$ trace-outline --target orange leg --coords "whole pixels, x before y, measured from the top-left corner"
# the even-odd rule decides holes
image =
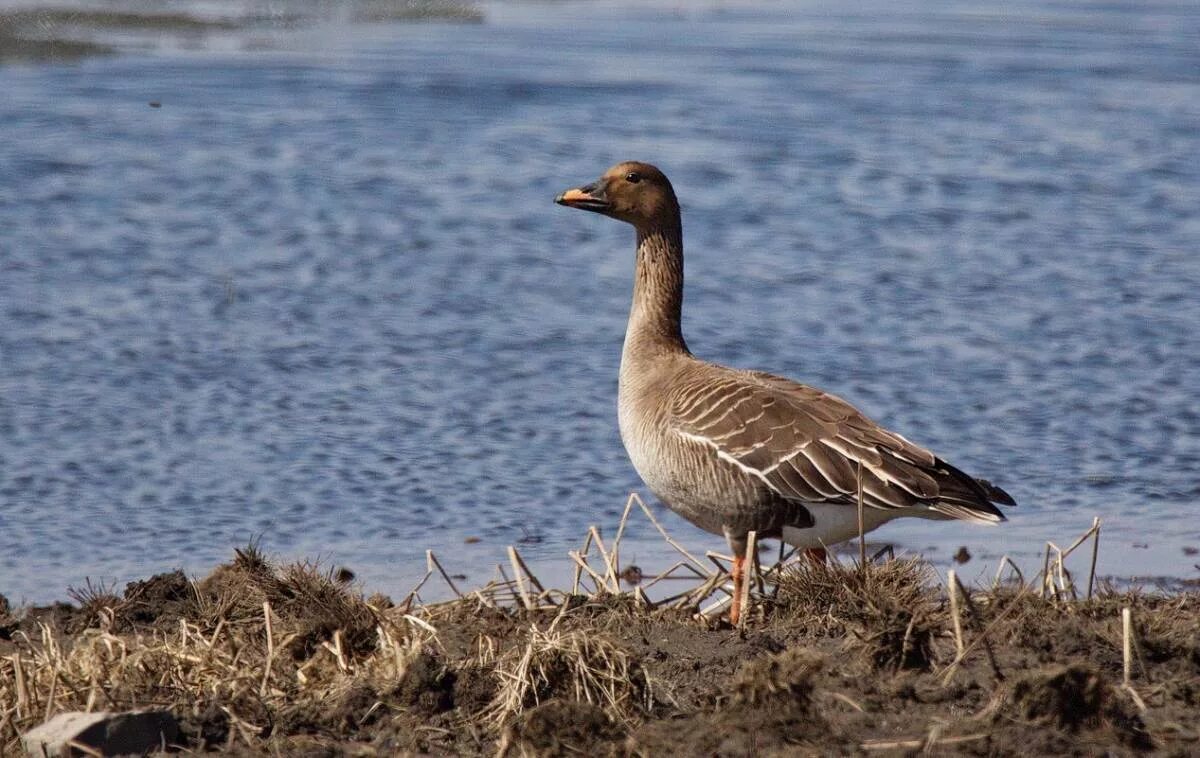
[[[803,552],[806,557],[815,564],[821,565],[825,565],[828,560],[827,549],[823,548],[806,548]]]
[[[746,557],[734,555],[731,574],[733,579],[734,586],[733,593],[733,598],[730,610],[730,621],[735,627],[738,624],[741,613],[742,584],[744,580],[744,566]]]

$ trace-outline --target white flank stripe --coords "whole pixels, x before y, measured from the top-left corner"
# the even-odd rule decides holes
[[[839,491],[835,484],[830,480],[824,481],[833,492],[828,491],[820,486],[815,482],[806,480],[809,486],[824,497],[832,499],[837,498],[845,494]],[[826,476],[814,459],[802,448],[800,451],[822,477]]]
[[[768,475],[772,473],[782,465],[792,460],[795,456],[800,454],[801,449],[797,449],[774,463],[763,471],[764,475]]]
[[[735,466],[744,472],[756,477],[761,481],[773,492],[782,497],[787,497],[768,480],[762,471],[746,465],[734,457],[723,451],[711,440],[706,437],[679,430],[675,430],[677,434],[686,439],[704,444],[714,450],[719,458]]]

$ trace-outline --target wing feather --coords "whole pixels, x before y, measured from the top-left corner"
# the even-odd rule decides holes
[[[886,509],[924,507],[954,518],[988,521],[1005,519],[992,503],[1013,504],[1010,496],[998,487],[972,478],[936,457],[932,452],[876,424],[843,399],[767,373],[727,371],[716,381],[709,372],[677,384],[668,420],[678,434],[701,441],[715,450],[718,458],[758,478],[783,498],[805,503],[856,503],[860,466],[865,506]]]
[[[840,492],[820,471],[809,457],[801,451],[798,455],[791,459],[790,464],[811,488],[820,494],[821,498],[818,502],[836,500],[842,497],[845,493]]]
[[[778,488],[781,492],[791,493],[795,498],[804,502],[816,503],[826,501],[831,496],[816,489],[798,468],[795,463],[796,457],[794,456],[781,463],[773,472],[772,480],[780,482]]]

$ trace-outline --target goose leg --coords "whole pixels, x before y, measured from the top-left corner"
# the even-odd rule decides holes
[[[822,547],[820,548],[806,548],[803,552],[806,558],[815,564],[824,565],[827,563],[828,557],[827,550]]]
[[[745,567],[747,555],[747,535],[735,535],[726,528],[725,535],[733,556],[731,574],[734,586],[732,603],[730,607],[730,622],[736,626],[744,609],[741,608],[742,585],[745,580]]]

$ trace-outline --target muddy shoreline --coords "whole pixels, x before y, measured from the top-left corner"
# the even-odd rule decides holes
[[[697,618],[698,607],[652,607],[637,589],[620,592],[475,592],[432,606],[361,593],[349,572],[305,564],[275,566],[251,545],[201,580],[171,571],[116,591],[90,586],[74,590],[74,602],[30,609],[0,608],[0,754],[14,754],[21,734],[55,711],[160,706],[173,711],[183,727],[177,749],[238,755],[386,755],[414,753],[453,755],[685,755],[908,754],[928,749],[938,754],[1194,754],[1200,747],[1200,592],[1153,593],[1098,587],[1090,599],[1021,582],[973,589],[952,603],[926,563],[901,559],[870,565],[794,563],[756,599],[746,627],[731,629],[720,612]],[[1125,658],[1121,612],[1131,610],[1130,659]]]

